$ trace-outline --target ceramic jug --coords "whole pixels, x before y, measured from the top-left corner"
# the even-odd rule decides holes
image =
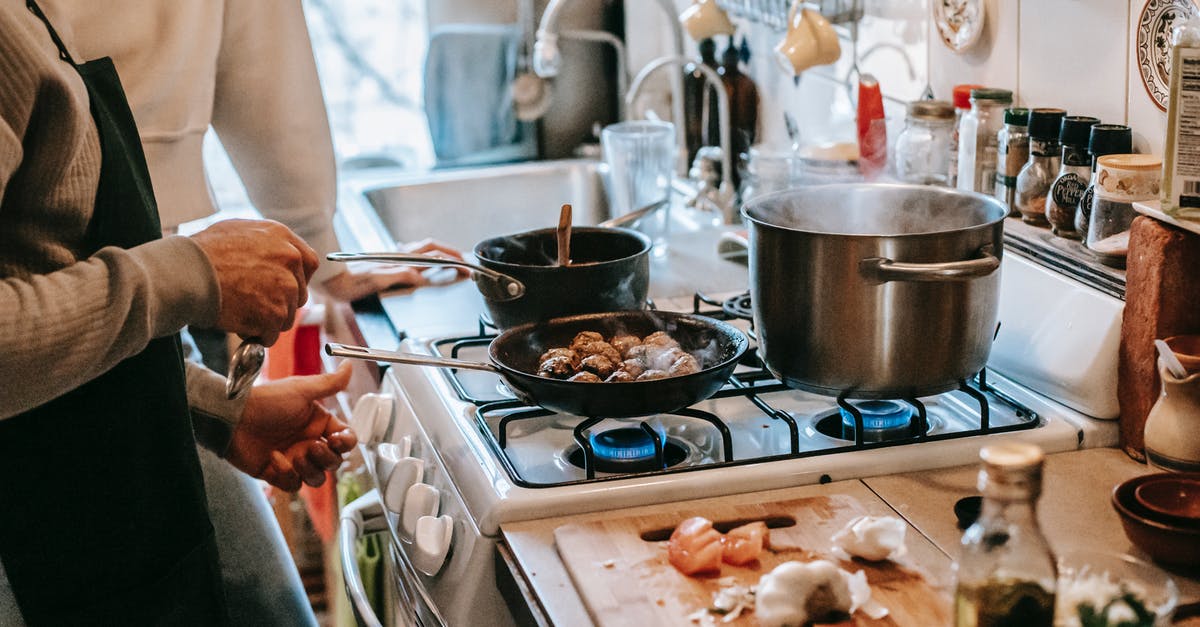
[[[1146,455],[1150,465],[1163,470],[1181,472],[1200,472],[1200,371],[1183,378],[1177,378],[1170,373],[1160,358],[1158,365],[1162,388],[1160,396],[1148,415],[1144,430]]]

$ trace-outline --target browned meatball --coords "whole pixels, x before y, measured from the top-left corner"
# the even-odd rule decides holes
[[[626,370],[616,370],[604,381],[608,383],[631,382],[636,381],[636,376]]]
[[[574,350],[567,348],[552,348],[543,353],[539,359],[539,364],[551,358],[560,356],[568,358],[574,368],[578,368],[578,365],[582,357]]]
[[[581,346],[595,342],[603,342],[603,336],[599,333],[591,331],[585,331],[577,334],[572,341],[569,347],[574,350],[578,350]]]
[[[561,379],[568,377],[575,373],[575,369],[570,359],[564,356],[557,356],[546,359],[539,365],[538,375],[543,377]]]
[[[591,372],[603,379],[607,378],[615,370],[615,366],[611,360],[601,355],[591,355],[582,360],[580,366],[583,370]]]
[[[636,359],[628,359],[619,364],[619,370],[626,372],[635,378],[645,372],[646,368],[642,362]]]
[[[583,358],[594,355],[599,355],[603,356],[615,364],[621,363],[622,359],[620,354],[616,349],[606,342],[601,341],[599,342],[593,342],[583,345],[575,350]]]
[[[670,375],[666,372],[661,370],[651,369],[653,370],[647,370],[635,379],[638,381],[646,381],[666,378]]]
[[[647,362],[648,368],[667,371],[675,361],[688,354],[677,347],[666,348],[650,346],[647,352],[648,357]]]
[[[650,346],[657,346],[665,348],[671,348],[678,347],[679,343],[669,336],[666,332],[658,331],[647,336],[643,340],[643,344]]]
[[[613,337],[610,343],[620,354],[623,359],[629,358],[629,350],[642,344],[641,340],[635,336],[626,334],[620,334]]]
[[[631,348],[625,356],[627,361],[630,360],[636,361],[644,365],[648,363],[650,358],[649,353],[651,348],[643,344]]]
[[[681,356],[669,367],[668,372],[671,376],[677,376],[691,374],[701,371],[701,368],[699,363],[694,356],[685,353]]]
[[[582,371],[575,374],[568,379],[567,381],[589,383],[598,383],[603,382],[601,378],[591,372],[586,371]]]

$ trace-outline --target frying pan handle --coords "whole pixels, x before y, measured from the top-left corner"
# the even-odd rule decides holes
[[[865,278],[874,283],[885,283],[891,281],[930,282],[946,282],[963,281],[983,277],[991,274],[999,268],[1001,260],[991,253],[993,248],[989,245],[980,249],[978,258],[968,260],[938,263],[917,263],[897,262],[887,258],[873,258],[863,259],[860,263],[860,272]]]
[[[404,364],[477,370],[498,373],[498,369],[491,364],[430,356],[412,353],[407,353],[334,343],[326,343],[325,348],[326,353],[334,356]]]
[[[503,297],[514,298],[524,295],[525,287],[522,282],[506,274],[475,264],[460,260],[427,255],[392,252],[363,252],[359,253],[343,252],[332,252],[325,257],[329,260],[338,262],[365,261],[423,266],[448,266],[465,268],[476,274],[490,278],[502,291],[497,295],[487,294],[500,301]]]

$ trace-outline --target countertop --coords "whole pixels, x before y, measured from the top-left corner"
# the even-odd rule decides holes
[[[700,510],[706,502],[758,502],[820,495],[847,494],[853,496],[871,513],[898,515],[910,524],[910,542],[925,550],[928,543],[936,548],[936,555],[922,561],[939,571],[939,565],[947,568],[957,554],[962,531],[957,529],[952,504],[962,497],[977,494],[975,484],[978,468],[973,465],[940,470],[891,475],[691,502]],[[1117,449],[1087,449],[1048,456],[1044,473],[1043,494],[1039,502],[1039,521],[1054,551],[1083,547],[1130,554],[1146,559],[1125,537],[1118,518],[1108,501],[1112,489],[1119,482],[1150,471]],[[670,504],[517,523],[502,526],[502,536],[517,565],[525,585],[546,618],[558,625],[587,625],[591,622],[555,549],[552,532],[560,525],[638,513],[651,512],[680,504]],[[1200,601],[1200,573],[1172,573],[1180,589],[1180,604]],[[1192,618],[1175,624],[1200,627],[1200,619]],[[949,571],[941,570],[933,575],[941,576]]]

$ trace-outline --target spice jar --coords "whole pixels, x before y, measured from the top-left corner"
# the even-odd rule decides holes
[[[799,156],[792,150],[774,150],[761,146],[750,147],[743,160],[744,168],[741,178],[740,196],[743,203],[758,195],[787,189],[799,185]]]
[[[894,157],[897,178],[908,183],[942,185],[949,185],[948,163],[955,116],[954,109],[950,103],[943,101],[915,101],[908,103],[905,129],[897,137]]]
[[[1092,157],[1092,176],[1088,187],[1081,198],[1075,216],[1075,229],[1081,238],[1086,238],[1089,224],[1093,199],[1095,182],[1097,175],[1097,161],[1100,157],[1111,154],[1125,154],[1132,153],[1132,135],[1131,130],[1128,126],[1112,124],[1098,124],[1092,127],[1088,150]]]
[[[1082,239],[1082,235],[1075,232],[1074,226],[1076,209],[1091,177],[1091,159],[1087,149],[1092,127],[1099,123],[1098,118],[1082,116],[1068,116],[1063,119],[1060,132],[1060,142],[1062,146],[1062,155],[1060,168],[1046,200],[1045,211],[1053,233],[1058,236],[1073,239]]]
[[[1046,225],[1045,207],[1046,198],[1059,169],[1061,159],[1059,139],[1062,120],[1066,114],[1065,110],[1053,108],[1037,108],[1030,111],[1029,121],[1030,139],[1030,157],[1019,173],[1017,179],[1017,206],[1023,221],[1031,224]]]
[[[1161,190],[1162,164],[1161,159],[1154,155],[1123,154],[1102,156],[1098,161],[1098,169],[1086,245],[1104,264],[1124,268],[1129,246],[1130,230],[1135,213],[1133,203],[1158,198]]]
[[[1012,103],[1012,91],[1001,89],[980,88],[971,90],[971,110],[964,114],[960,122],[957,185],[958,189],[978,192],[990,195],[994,192],[994,182],[997,160],[997,135],[1003,124],[1003,108]]]
[[[964,115],[971,108],[970,95],[973,89],[983,88],[983,85],[963,84],[954,86],[952,93],[952,103],[955,109],[955,118],[950,147],[950,156],[948,164],[948,185],[954,188],[957,184],[958,158],[958,150],[960,139],[961,122]]]
[[[1005,110],[1005,126],[997,133],[997,169],[995,177],[995,185],[994,196],[1008,207],[1011,215],[1019,215],[1016,206],[1016,178],[1029,156],[1029,133],[1028,126],[1029,110],[1025,108],[1010,108]]]

